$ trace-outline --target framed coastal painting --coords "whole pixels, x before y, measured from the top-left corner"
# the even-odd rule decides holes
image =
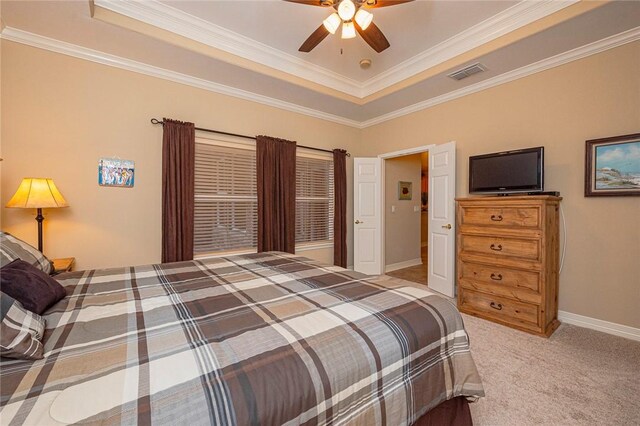
[[[105,186],[129,188],[134,187],[135,175],[135,163],[131,160],[125,160],[114,158],[100,158],[98,166],[98,182],[100,186]]]
[[[585,197],[600,196],[640,196],[640,133],[633,134],[586,141],[585,180]]]
[[[412,182],[399,181],[398,184],[398,199],[401,200],[411,200],[412,198]]]

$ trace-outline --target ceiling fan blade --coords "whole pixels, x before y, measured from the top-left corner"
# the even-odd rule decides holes
[[[375,51],[379,53],[391,46],[388,41],[380,29],[379,29],[372,21],[365,31],[354,21],[356,29],[360,35]]]
[[[317,6],[325,7],[326,5],[327,4],[323,4],[322,0],[283,0],[285,1],[293,3],[297,3],[306,5]]]
[[[376,0],[375,3],[374,3],[370,5],[368,1],[364,3],[367,8],[377,8],[397,5],[414,1],[415,0]]]
[[[302,52],[309,52],[313,49],[322,41],[328,36],[329,32],[324,26],[325,25],[320,25],[305,41],[298,50]]]

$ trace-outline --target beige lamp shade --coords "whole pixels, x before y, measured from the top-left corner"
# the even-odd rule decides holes
[[[52,179],[46,178],[24,178],[21,183],[17,191],[9,201],[6,206],[12,208],[53,208],[68,207],[67,202],[57,188]]]

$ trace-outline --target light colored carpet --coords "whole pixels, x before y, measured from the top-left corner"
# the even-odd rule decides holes
[[[485,388],[486,397],[470,405],[475,425],[640,425],[640,343],[626,339],[579,327],[564,324],[548,339],[538,337],[471,316],[463,315],[466,327],[470,336],[471,350]]]

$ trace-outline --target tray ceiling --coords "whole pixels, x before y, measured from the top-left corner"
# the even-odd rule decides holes
[[[506,1],[420,1],[374,10],[374,21],[385,33],[392,46],[379,55],[359,38],[344,40],[331,35],[309,54],[299,53],[297,48],[328,14],[327,9],[277,1],[160,1],[127,2],[116,0],[97,0],[93,3],[82,1],[2,1],[2,38],[251,100],[358,127],[370,125],[512,79],[632,41],[640,39],[640,2]],[[458,82],[445,76],[448,72],[477,61],[482,62],[488,70]],[[357,63],[364,58],[372,59],[374,65],[368,70],[361,70]]]
[[[271,0],[273,1],[163,1],[162,3],[209,23],[255,40],[317,66],[324,68],[359,82],[363,82],[429,49],[515,5],[518,1],[416,1],[391,7],[373,9],[374,21],[390,41],[392,47],[379,54],[370,48],[360,37],[344,40],[338,34],[329,36],[309,53],[297,52],[298,48],[309,35],[330,13],[331,9]],[[359,61],[365,58],[372,59],[372,66],[367,70],[360,69]]]

